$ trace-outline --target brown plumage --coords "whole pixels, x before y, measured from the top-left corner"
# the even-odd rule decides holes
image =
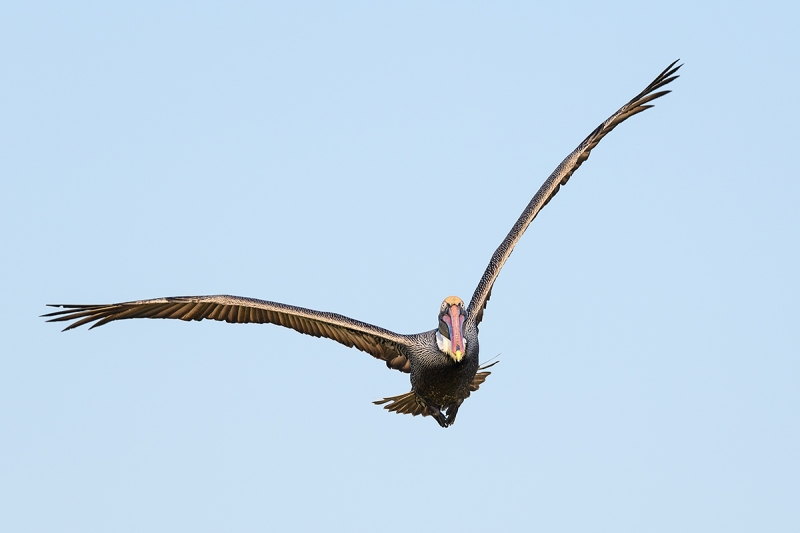
[[[418,334],[403,335],[337,314],[317,311],[268,301],[226,295],[171,297],[103,305],[55,305],[64,309],[43,315],[53,322],[71,321],[64,331],[92,323],[92,328],[117,320],[136,318],[157,318],[201,321],[205,319],[239,323],[273,324],[289,328],[304,334],[331,339],[349,347],[354,347],[384,361],[388,367],[411,374],[412,390],[408,393],[375,401],[390,411],[404,414],[432,416],[443,428],[453,424],[460,406],[470,393],[476,391],[490,373],[485,371],[490,365],[479,367],[478,329],[497,276],[524,232],[539,212],[569,179],[603,137],[626,119],[651,107],[651,102],[671,91],[657,91],[678,77],[676,62],[671,64],[647,87],[594,130],[556,169],[542,185],[493,255],[467,307],[459,297],[447,297],[440,308],[438,328]]]

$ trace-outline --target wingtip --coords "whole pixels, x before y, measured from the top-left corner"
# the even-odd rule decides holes
[[[655,81],[660,82],[660,86],[666,84],[672,81],[679,76],[676,72],[684,65],[682,64],[675,66],[681,59],[677,59],[669,64],[657,77]]]
[[[74,324],[68,324],[66,327],[61,330],[62,333],[68,331],[75,328]],[[48,322],[54,322],[55,320],[54,318],[53,320],[49,320]]]
[[[63,307],[59,304],[44,304],[48,307],[58,308]],[[41,318],[52,316],[55,312],[49,312],[51,313],[46,313],[38,316]],[[48,320],[49,323],[52,320]]]
[[[41,318],[57,317],[61,315],[66,313],[66,311],[55,311],[47,313],[38,316]],[[53,319],[47,320],[49,322],[56,321],[59,319],[55,318],[51,318]],[[57,306],[53,306],[51,307],[55,307]]]
[[[680,60],[681,59],[677,59],[671,63],[665,70],[665,73],[669,73],[666,75],[672,75],[676,73],[684,64],[683,63],[679,64],[677,64]],[[679,75],[675,75],[676,78]]]

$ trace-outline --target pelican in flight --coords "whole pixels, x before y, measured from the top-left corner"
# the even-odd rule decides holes
[[[354,347],[384,361],[389,368],[410,374],[411,392],[374,402],[395,413],[432,416],[443,429],[453,424],[462,402],[482,384],[489,374],[479,363],[479,327],[495,281],[501,269],[530,223],[586,159],[603,137],[628,118],[651,107],[653,101],[671,91],[660,89],[678,77],[676,73],[681,66],[675,60],[641,92],[603,122],[564,159],[539,189],[494,253],[468,305],[458,296],[444,298],[438,313],[436,328],[422,333],[405,335],[334,313],[324,312],[268,301],[227,295],[169,297],[102,305],[50,305],[64,309],[43,315],[52,322],[71,321],[64,331],[93,323],[90,329],[117,320],[140,318],[178,319],[186,321],[207,319],[235,323],[269,323],[289,328],[304,334],[331,339],[349,347]]]

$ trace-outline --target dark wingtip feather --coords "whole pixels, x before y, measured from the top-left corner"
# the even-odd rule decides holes
[[[40,315],[40,318],[42,318],[54,316],[67,312],[69,312],[65,310],[61,310],[57,311],[54,311]],[[65,306],[60,304],[46,304],[47,307],[59,308],[63,308],[67,306]],[[52,320],[48,320],[49,323]]]
[[[61,332],[65,332],[74,329],[80,325],[82,325],[78,323],[68,324],[63,330],[62,328]]]
[[[97,309],[103,306],[89,305],[55,304],[45,304],[49,307],[61,308],[60,310],[40,315],[40,318],[48,318],[47,323],[56,322],[75,321],[60,331],[64,332],[76,328],[98,319],[97,314]]]
[[[683,65],[682,64],[675,66],[680,60],[680,57],[668,65],[664,70],[658,77],[659,78],[670,76],[679,70]]]

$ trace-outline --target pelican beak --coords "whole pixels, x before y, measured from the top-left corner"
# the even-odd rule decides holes
[[[462,334],[462,330],[464,318],[458,305],[451,305],[449,311],[448,315],[444,317],[450,329],[450,338],[452,350],[452,357],[456,362],[460,362],[465,353],[464,341]]]

